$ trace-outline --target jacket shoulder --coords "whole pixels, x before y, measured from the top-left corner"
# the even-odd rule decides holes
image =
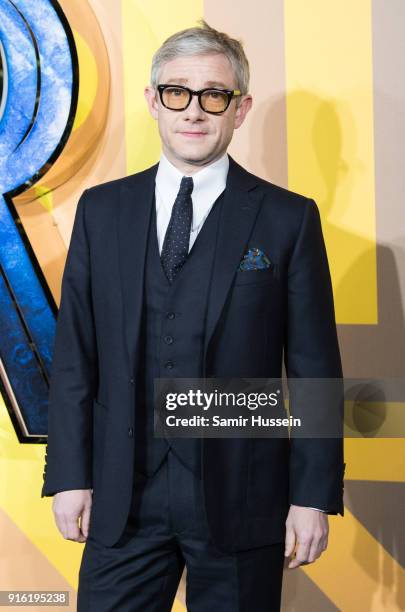
[[[90,199],[94,197],[100,198],[115,196],[119,194],[122,188],[130,187],[131,188],[153,180],[156,174],[158,164],[154,164],[154,165],[142,171],[123,177],[104,182],[88,187],[85,191],[87,195]]]
[[[312,200],[304,195],[284,187],[258,176],[247,170],[232,159],[231,163],[234,172],[236,172],[239,176],[239,180],[250,188],[260,188],[264,195],[267,202],[278,203],[283,206],[287,205],[302,210],[303,205]]]
[[[158,164],[155,165],[140,172],[94,185],[85,189],[80,199],[83,209],[85,218],[88,225],[96,225],[101,227],[104,223],[109,224],[115,216],[123,201],[128,200],[128,193],[132,202],[134,194],[141,193],[148,187],[153,187]],[[125,193],[125,197],[121,196]]]
[[[309,198],[302,194],[263,179],[259,179],[261,180],[261,185],[267,195],[271,196],[279,200],[284,203],[287,203],[294,206],[301,206],[308,202]]]
[[[314,199],[260,177],[250,172],[232,160],[233,172],[237,173],[240,183],[250,190],[257,190],[261,192],[262,196],[262,201],[260,217],[260,222],[265,224],[268,223],[277,228],[280,233],[288,240],[294,242],[297,238],[306,219],[311,223],[320,223],[320,215],[318,207]]]
[[[262,187],[265,193],[264,202],[264,206],[268,208],[271,213],[275,214],[288,223],[295,227],[298,231],[307,214],[311,215],[319,216],[319,210],[314,199],[308,197],[302,194],[273,183],[262,179]]]
[[[283,205],[287,205],[300,208],[307,203],[311,199],[301,193],[292,190],[267,180],[260,177],[255,177],[264,193],[267,197],[279,202]]]

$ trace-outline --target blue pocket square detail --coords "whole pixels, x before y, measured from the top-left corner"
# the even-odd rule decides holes
[[[246,251],[239,265],[238,270],[244,271],[245,270],[256,270],[269,268],[273,265],[270,260],[264,252],[258,248],[251,248]]]

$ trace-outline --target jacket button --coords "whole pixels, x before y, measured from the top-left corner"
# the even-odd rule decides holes
[[[130,384],[132,384],[133,386],[134,382],[134,378],[130,378]]]
[[[129,428],[128,429],[128,437],[133,437],[133,428],[131,427]]]
[[[170,319],[174,319],[175,317],[175,313],[173,312],[168,312],[167,314],[167,318]]]
[[[175,364],[171,361],[167,361],[165,364],[165,368],[170,369],[172,369],[174,365]]]
[[[165,343],[168,344],[172,344],[173,342],[173,337],[169,335],[166,335],[164,338]]]

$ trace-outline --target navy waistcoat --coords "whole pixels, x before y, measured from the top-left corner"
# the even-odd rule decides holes
[[[170,285],[161,264],[157,236],[155,201],[153,203],[149,226],[145,270],[144,298],[140,338],[141,354],[137,376],[137,395],[135,421],[135,470],[148,476],[153,475],[162,463],[170,446],[182,462],[197,475],[201,477],[201,440],[197,438],[176,438],[167,439],[155,437],[153,431],[154,407],[153,403],[154,377],[197,378],[202,376],[205,321],[210,284],[223,194],[221,194],[214,204],[202,226],[183,266]]]

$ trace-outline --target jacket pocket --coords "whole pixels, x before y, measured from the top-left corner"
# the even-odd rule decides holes
[[[262,269],[254,270],[238,270],[235,275],[235,286],[248,285],[266,284],[276,280],[275,271],[274,267],[272,265],[271,267]]]
[[[270,517],[287,503],[289,490],[289,447],[287,439],[258,438],[252,438],[250,446],[247,489],[247,516],[253,518],[264,517]]]

